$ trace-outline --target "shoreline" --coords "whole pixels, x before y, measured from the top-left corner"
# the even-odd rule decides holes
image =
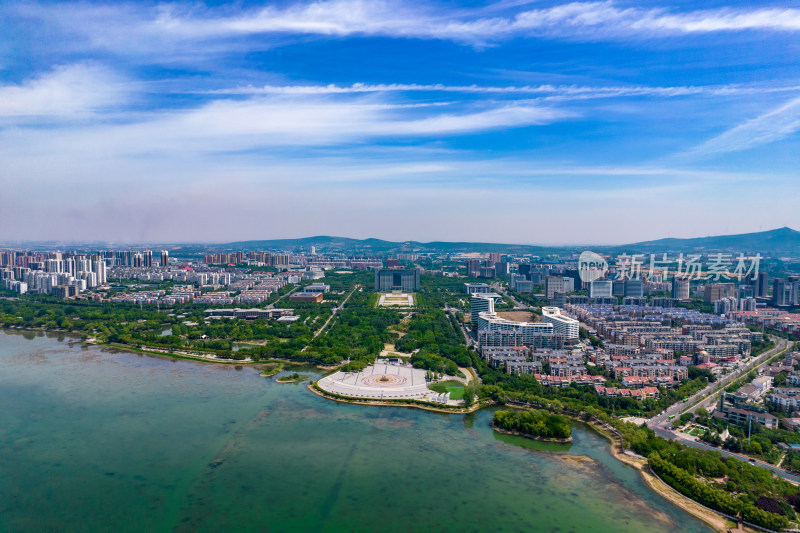
[[[68,336],[74,338],[73,342],[101,348],[106,347],[134,353],[143,353],[149,355],[211,363],[246,365],[258,365],[278,363],[302,366],[307,365],[314,365],[317,369],[325,371],[341,367],[345,363],[329,366],[324,366],[310,360],[300,360],[273,358],[258,361],[229,359],[213,357],[198,355],[161,351],[166,349],[158,347],[137,347],[119,343],[92,341],[92,337],[84,338],[85,333],[66,330],[55,328],[53,329],[0,324],[0,329],[19,332],[29,331]]]
[[[564,415],[589,425],[595,432],[609,440],[610,453],[617,460],[638,470],[647,487],[686,512],[697,518],[716,531],[724,532],[736,525],[726,518],[702,506],[693,500],[679,493],[649,472],[646,459],[639,459],[628,455],[618,449],[616,438],[596,423],[569,415]],[[106,342],[100,343],[83,339],[83,334],[69,330],[38,328],[1,324],[0,328],[9,331],[22,332],[26,331],[71,337],[71,342],[100,347],[105,347],[127,352],[167,358],[228,365],[269,365],[273,364],[314,365],[314,362],[278,359],[273,359],[262,361],[240,361],[149,350],[126,345]],[[469,408],[457,409],[438,408],[433,405],[406,404],[374,400],[348,399],[331,396],[315,388],[313,380],[307,387],[313,393],[321,397],[341,403],[360,405],[414,408],[434,412],[448,414],[469,414],[491,405],[477,402]],[[492,429],[497,432],[545,442],[567,443],[571,441],[547,439],[499,429],[492,424]],[[334,370],[342,365],[323,366],[316,364],[316,368],[326,371]],[[306,381],[307,377],[300,380],[282,381],[279,383],[295,383]],[[264,376],[272,377],[280,371]],[[745,532],[754,530],[745,527]]]
[[[574,440],[571,436],[567,438],[550,438],[532,435],[516,431],[508,430],[497,427],[493,422],[489,426],[497,433],[521,437],[536,441],[567,444],[572,442]]]
[[[637,470],[648,487],[662,497],[706,524],[716,531],[725,532],[736,527],[730,520],[714,511],[710,511],[693,500],[679,493],[656,477],[646,468],[647,460],[634,457],[626,454],[618,449],[615,437],[610,435],[593,421],[581,420],[592,428],[596,432],[609,440],[610,452],[615,459]],[[744,531],[751,531],[748,527]]]

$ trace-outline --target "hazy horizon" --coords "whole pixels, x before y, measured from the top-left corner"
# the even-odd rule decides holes
[[[297,240],[319,238],[335,238],[364,240],[375,239],[398,243],[409,242],[415,242],[424,244],[432,242],[454,243],[458,242],[473,243],[483,243],[497,245],[511,245],[574,248],[595,246],[600,247],[610,247],[637,244],[633,242],[604,243],[598,242],[569,242],[559,243],[484,241],[453,240],[443,241],[428,241],[416,239],[385,239],[373,236],[357,237],[338,235],[326,235],[320,234],[294,237],[269,237],[263,238],[241,239],[214,242],[210,241],[161,241],[157,240],[147,241],[133,241],[81,240],[58,240],[52,239],[30,240],[10,240],[0,241],[0,245],[7,244],[11,245],[25,243],[37,244],[38,243],[47,244],[51,243],[69,245],[88,245],[97,244],[122,246],[169,245],[182,245],[215,246],[262,241],[287,240]],[[720,237],[724,235],[698,235],[686,237],[667,237],[665,238],[688,239],[699,237]],[[793,228],[774,228],[764,231],[772,231],[782,229],[789,229],[796,232]],[[644,242],[660,240],[660,237],[655,239],[647,239],[639,242]]]

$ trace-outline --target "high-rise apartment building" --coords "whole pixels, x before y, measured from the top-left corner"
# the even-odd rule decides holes
[[[601,298],[612,297],[612,292],[613,288],[612,281],[608,280],[595,280],[590,283],[590,298]]]
[[[754,288],[754,296],[757,297],[766,298],[768,295],[769,277],[767,272],[759,272],[756,278],[753,282]]]
[[[679,300],[686,300],[690,298],[690,280],[687,278],[674,277],[672,283],[672,297]]]
[[[629,297],[643,297],[644,291],[644,284],[642,279],[629,279],[624,282],[625,284],[624,296]]]
[[[169,252],[166,250],[162,250],[161,253],[160,266],[163,267],[167,267],[169,264]]]
[[[489,279],[494,279],[496,276],[496,271],[494,266],[482,266],[480,269],[479,276],[480,278]]]
[[[470,301],[470,312],[472,325],[477,327],[479,315],[482,312],[494,313],[494,304],[497,299],[502,298],[498,295],[493,293],[472,293]]]
[[[732,283],[709,283],[704,288],[704,301],[709,303],[726,298],[736,298],[736,286]]]
[[[566,294],[564,276],[548,276],[545,280],[545,284],[546,298],[549,300],[553,298],[555,293]]]
[[[469,259],[466,261],[467,275],[473,277],[477,277],[480,275],[481,261],[478,259]]]
[[[794,306],[798,305],[798,290],[800,287],[800,278],[793,276],[786,279],[775,279],[773,283],[773,304],[776,306]]]

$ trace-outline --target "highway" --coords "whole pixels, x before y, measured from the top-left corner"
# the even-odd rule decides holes
[[[494,283],[490,286],[499,294],[509,299],[513,302],[514,306],[514,310],[532,311],[534,308],[522,303],[517,300],[512,296],[505,291],[499,283]]]
[[[762,467],[772,471],[773,473],[782,478],[796,483],[800,483],[800,476],[794,474],[770,464],[759,460],[753,459],[747,456],[735,453],[708,445],[702,442],[686,439],[675,433],[659,427],[652,428],[657,435],[669,440],[676,440],[685,445],[694,448],[714,451],[719,453],[725,457],[732,457],[738,460]]]
[[[680,434],[667,429],[672,426],[669,416],[673,414],[677,416],[684,412],[694,412],[701,407],[711,411],[710,407],[716,402],[719,392],[732,381],[751,371],[765,365],[774,356],[785,351],[792,344],[784,338],[770,337],[777,345],[755,359],[732,373],[711,384],[691,397],[687,403],[680,402],[672,406],[662,413],[648,420],[647,424],[657,435],[669,440],[676,440],[687,446],[699,449],[716,451],[726,457],[733,457],[741,461],[750,463],[768,469],[781,478],[800,484],[800,476],[789,472],[768,463],[722,449],[714,447],[702,442],[684,438]]]
[[[713,403],[718,392],[731,382],[754,369],[764,365],[770,359],[790,346],[790,342],[785,339],[774,337],[769,337],[777,344],[773,348],[762,354],[756,359],[746,365],[710,384],[705,388],[691,396],[686,403],[680,402],[672,406],[665,411],[648,420],[648,426],[652,428],[660,425],[669,420],[670,415],[679,415],[684,412],[693,412],[700,407],[707,408]]]

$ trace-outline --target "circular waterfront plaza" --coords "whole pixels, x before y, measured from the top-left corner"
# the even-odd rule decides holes
[[[413,399],[426,400],[437,394],[427,388],[426,371],[410,367],[386,364],[379,364],[366,367],[362,372],[344,372],[340,371],[318,380],[319,387],[328,392],[344,396],[374,399]]]

